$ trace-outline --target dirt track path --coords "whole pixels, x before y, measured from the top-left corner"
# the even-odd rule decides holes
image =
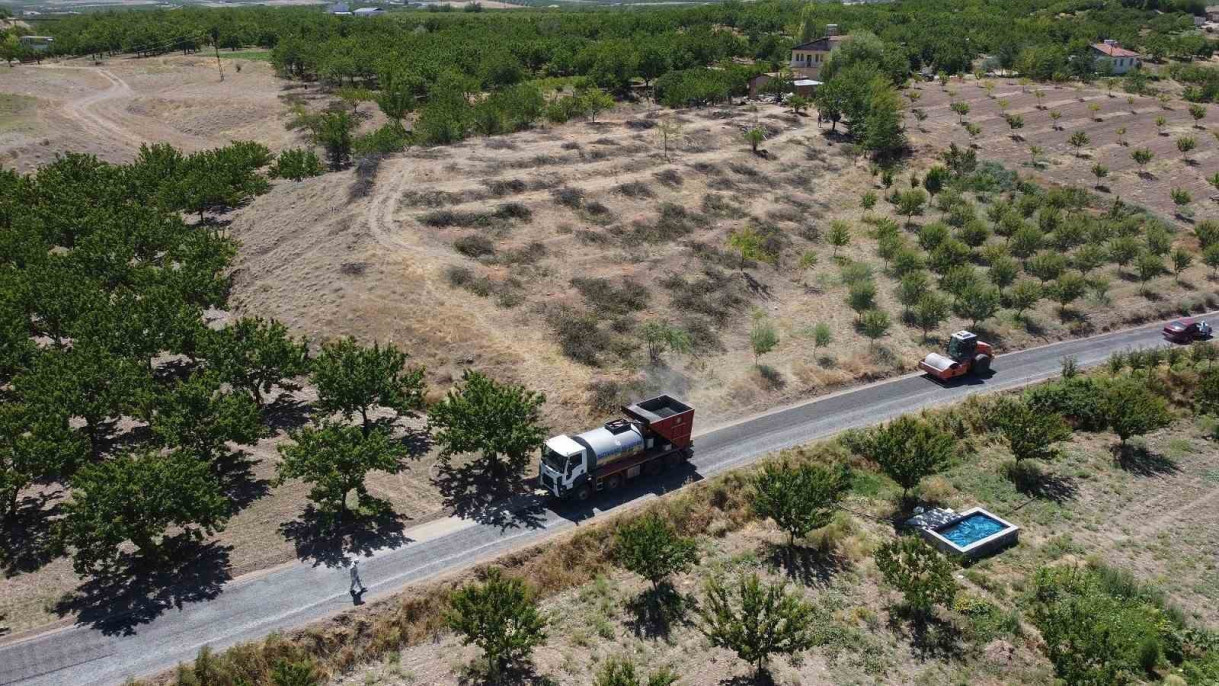
[[[121,120],[109,117],[104,109],[97,106],[112,101],[134,98],[134,92],[128,83],[108,70],[102,68],[55,65],[40,65],[44,69],[68,69],[86,71],[97,74],[109,83],[107,88],[77,99],[65,102],[61,110],[64,116],[80,125],[85,133],[127,147],[138,149],[145,141],[145,137],[127,128]]]

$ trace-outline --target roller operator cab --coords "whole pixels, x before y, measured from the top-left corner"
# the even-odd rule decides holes
[[[574,436],[560,435],[549,438],[543,445],[539,467],[539,484],[555,498],[587,500],[596,492],[616,488],[626,481],[642,475],[654,475],[689,459],[693,446],[691,438],[694,410],[682,402],[665,394],[651,399],[622,408],[623,418],[615,419],[599,427]]]
[[[952,334],[948,343],[947,354],[930,353],[918,364],[919,368],[934,378],[944,381],[971,373],[984,374],[989,371],[994,355],[990,344],[980,341],[975,334],[963,330]]]

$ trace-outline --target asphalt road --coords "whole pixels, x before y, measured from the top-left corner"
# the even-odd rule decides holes
[[[535,507],[525,512],[501,512],[499,517],[481,517],[482,522],[448,518],[406,530],[407,542],[362,559],[359,571],[371,598],[392,593],[409,584],[480,562],[521,546],[535,543],[603,512],[679,487],[684,482],[735,468],[773,451],[805,443],[850,428],[876,423],[911,411],[957,401],[972,394],[1013,388],[1057,375],[1064,356],[1074,356],[1082,367],[1099,363],[1116,350],[1162,344],[1157,325],[1039,347],[998,357],[991,378],[944,386],[916,374],[864,386],[717,427],[698,427],[693,461],[685,474],[669,474],[664,483],[632,486],[594,501],[588,510]],[[129,678],[150,675],[193,659],[200,647],[207,645],[215,650],[262,637],[274,631],[298,627],[352,607],[348,569],[300,562],[228,582],[214,598],[170,607],[125,635],[105,632],[93,626],[81,624],[0,646],[0,686],[102,685],[119,684]]]

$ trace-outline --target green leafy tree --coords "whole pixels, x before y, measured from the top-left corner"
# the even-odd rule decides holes
[[[1086,278],[1081,274],[1074,272],[1066,272],[1060,276],[1049,286],[1047,290],[1053,300],[1059,303],[1061,311],[1065,311],[1070,304],[1086,294],[1088,286]]]
[[[849,488],[851,475],[849,468],[843,463],[834,465],[807,463],[796,466],[771,462],[766,464],[753,481],[753,510],[759,517],[773,519],[777,525],[789,535],[789,545],[794,545],[797,538],[802,538],[812,531],[828,525],[832,520],[835,509]]]
[[[955,441],[951,435],[940,430],[924,419],[907,416],[903,416],[874,431],[867,446],[870,455],[880,468],[903,489],[903,498],[908,498],[910,490],[918,486],[922,479],[937,473],[946,467],[955,450]]]
[[[297,181],[307,178],[321,175],[325,170],[317,154],[310,150],[300,148],[284,149],[269,169],[270,176],[274,178],[284,178]]]
[[[456,455],[478,453],[485,473],[504,476],[514,474],[522,468],[547,437],[547,429],[541,424],[541,409],[545,401],[545,396],[518,385],[502,384],[477,371],[467,370],[463,375],[462,382],[449,391],[445,398],[430,409],[428,422],[435,441],[441,448],[441,458],[447,461]]]
[[[928,292],[921,296],[912,309],[912,319],[914,323],[923,333],[923,340],[926,341],[931,330],[938,328],[948,318],[950,307],[948,300],[938,293]]]
[[[927,200],[927,195],[922,189],[909,189],[909,190],[898,193],[896,207],[899,214],[907,218],[907,225],[910,225],[914,216],[921,215],[926,204]]]
[[[1115,594],[1107,591],[1099,573],[1093,569],[1067,565],[1044,566],[1034,575],[1031,595],[1033,600],[1029,615],[1044,640],[1046,653],[1062,683],[1084,686],[1109,686],[1139,682],[1149,667],[1141,661],[1149,646],[1152,651],[1151,669],[1155,667],[1169,622],[1164,617],[1162,610],[1145,601],[1144,593]]]
[[[1212,272],[1212,276],[1219,273],[1219,242],[1206,247],[1203,251],[1202,260],[1205,265],[1211,268]]]
[[[1122,236],[1112,240],[1109,245],[1109,259],[1120,267],[1124,267],[1130,264],[1140,254],[1141,247],[1136,239],[1130,236]]]
[[[615,101],[611,95],[600,89],[593,88],[587,90],[580,96],[583,106],[584,111],[588,114],[590,121],[596,122],[596,116],[602,112],[613,108]]]
[[[324,149],[331,169],[338,170],[347,165],[350,160],[352,148],[352,136],[356,123],[351,114],[345,110],[329,110],[320,115],[312,132],[313,142]]]
[[[654,320],[644,323],[640,328],[640,336],[643,340],[647,348],[650,361],[654,364],[659,364],[665,351],[681,354],[688,353],[692,348],[690,337],[686,331],[667,322]]]
[[[38,481],[58,479],[71,472],[87,456],[87,445],[68,425],[68,419],[62,410],[52,407],[37,407],[11,400],[0,403],[0,523],[11,524],[17,512],[21,492]]]
[[[767,238],[753,225],[747,225],[741,229],[731,232],[727,240],[728,246],[740,255],[740,268],[742,273],[750,260],[768,263],[774,263],[778,256],[769,250]]]
[[[1007,256],[1002,256],[991,261],[988,273],[988,277],[993,285],[1000,289],[1001,292],[1015,282],[1019,272],[1019,265],[1015,260]]]
[[[1131,152],[1131,158],[1139,168],[1141,174],[1145,172],[1145,167],[1154,158],[1154,154],[1149,148],[1137,148]]]
[[[243,317],[204,339],[203,351],[209,368],[217,372],[223,380],[249,393],[259,408],[263,406],[265,397],[274,387],[289,388],[288,381],[309,371],[308,349],[305,340],[294,340],[284,325],[276,321],[253,317]]]
[[[336,516],[339,523],[344,521],[349,510],[347,504],[349,496],[354,490],[361,507],[378,502],[368,494],[365,482],[368,472],[375,470],[393,474],[403,469],[404,451],[400,443],[393,440],[385,430],[374,430],[367,434],[359,427],[324,420],[319,426],[307,426],[289,433],[293,443],[279,445],[281,461],[277,467],[277,484],[293,479],[299,479],[311,485],[309,499],[318,504],[324,513]]]
[[[958,115],[960,124],[965,124],[964,119],[970,112],[971,108],[968,102],[961,101],[955,101],[950,106],[951,110]]]
[[[1154,279],[1165,271],[1164,264],[1161,257],[1149,252],[1141,254],[1137,259],[1136,264],[1137,273],[1140,283],[1140,291],[1145,294],[1149,292],[1148,287],[1149,282]]]
[[[931,288],[930,280],[924,271],[909,273],[901,279],[896,290],[896,296],[899,302],[903,306],[905,315],[909,316],[911,310],[925,294],[929,292]]]
[[[527,658],[533,649],[547,641],[547,620],[538,609],[535,593],[519,578],[505,576],[499,568],[490,568],[481,583],[470,583],[454,592],[450,597],[446,622],[451,629],[461,636],[464,645],[475,645],[482,649],[487,661],[490,680],[495,683],[506,668]]]
[[[1201,128],[1200,123],[1206,117],[1207,111],[1206,105],[1201,103],[1191,103],[1188,108],[1189,112],[1195,123],[1195,128]]]
[[[107,436],[108,421],[117,419],[134,410],[152,389],[151,376],[145,366],[131,359],[114,354],[96,344],[83,341],[65,350],[47,350],[38,355],[30,372],[17,376],[14,382],[17,392],[34,407],[54,408],[70,417],[82,418],[92,456],[99,456]]]
[[[419,94],[423,91],[423,82],[413,74],[405,72],[392,72],[380,76],[380,83],[381,89],[376,98],[377,105],[385,116],[401,128],[403,120],[416,108]]]
[[[1091,167],[1091,171],[1096,180],[1094,187],[1099,190],[1101,187],[1101,183],[1104,178],[1108,176],[1109,172],[1108,168],[1104,164],[1096,163]]]
[[[977,327],[980,323],[993,316],[998,312],[1000,305],[1000,294],[997,288],[978,284],[967,288],[960,293],[954,305],[954,312],[959,316],[970,321],[972,327]]]
[[[759,145],[765,140],[765,133],[762,129],[754,127],[745,132],[744,137],[747,142],[751,145],[751,149],[754,154],[757,154]]]
[[[1179,283],[1181,274],[1193,264],[1193,254],[1184,248],[1179,248],[1173,251],[1171,257],[1173,273]]]
[[[660,515],[652,513],[630,521],[618,527],[615,533],[614,558],[624,568],[648,580],[655,591],[670,576],[683,573],[697,561],[697,545],[694,540],[682,537]]]
[[[1143,435],[1167,426],[1173,418],[1165,400],[1149,389],[1146,384],[1136,379],[1128,377],[1111,381],[1105,388],[1101,400],[1102,410],[1111,428],[1118,435],[1123,446],[1131,437]]]
[[[1054,444],[1068,439],[1072,431],[1061,415],[1047,411],[1043,408],[1035,408],[1023,399],[1008,398],[1001,401],[996,407],[993,413],[993,424],[1007,443],[1013,455],[1018,462],[1028,459],[1048,459],[1055,454]]]
[[[755,365],[760,365],[760,357],[772,351],[778,346],[780,339],[777,330],[769,320],[763,317],[755,317],[750,333],[750,344],[755,357]]]
[[[871,310],[875,307],[875,300],[877,292],[875,282],[869,279],[864,279],[851,284],[848,290],[847,302],[850,308],[861,318],[864,312]]]
[[[834,248],[833,256],[836,256],[839,249],[850,244],[851,236],[849,223],[843,220],[835,220],[831,222],[828,240]]]
[[[254,445],[262,433],[257,406],[248,396],[224,390],[220,379],[214,372],[195,372],[186,379],[178,382],[172,389],[155,397],[154,408],[150,418],[151,429],[163,444],[212,464],[227,453],[227,444]]]
[[[1107,256],[1104,249],[1100,244],[1090,243],[1080,247],[1071,258],[1074,267],[1080,271],[1085,276],[1091,272],[1101,267],[1105,264]]]
[[[903,594],[906,605],[920,617],[926,617],[935,606],[950,606],[955,596],[957,588],[953,577],[954,567],[950,561],[918,537],[911,535],[884,544],[877,549],[875,556],[876,565],[885,581]]]
[[[1043,289],[1038,283],[1030,279],[1021,279],[1012,286],[1008,293],[1009,305],[1015,310],[1018,317],[1022,316],[1025,311],[1036,306],[1043,296]]]
[[[72,551],[74,569],[81,575],[92,574],[108,567],[118,560],[124,543],[131,542],[139,554],[152,561],[159,561],[164,537],[171,527],[181,535],[198,540],[223,529],[229,510],[229,504],[206,463],[180,454],[145,453],[122,455],[106,461],[85,465],[71,478],[72,494],[65,506],[61,532]]]
[[[832,342],[832,332],[828,323],[820,322],[814,326],[813,334],[814,348],[814,354],[818,348],[827,346]]]
[[[407,367],[408,356],[390,343],[383,347],[376,343],[371,347],[362,347],[351,338],[341,338],[324,344],[320,353],[313,362],[312,380],[318,391],[318,409],[328,413],[340,413],[349,420],[358,414],[365,435],[369,434],[374,425],[369,416],[369,411],[376,407],[390,408],[400,416],[422,408],[426,385],[423,367]]]
[[[891,327],[891,320],[888,313],[879,309],[870,309],[861,314],[859,323],[860,331],[869,341],[870,348],[875,345],[875,341],[887,335]]]
[[[700,629],[712,645],[733,650],[740,659],[752,665],[760,676],[770,656],[774,654],[794,655],[814,646],[816,617],[812,606],[795,594],[787,592],[783,584],[763,585],[756,575],[741,576],[734,589],[713,577],[706,585],[705,599],[699,604]]]
[[[1197,142],[1195,138],[1188,136],[1177,138],[1176,142],[1176,146],[1178,150],[1182,155],[1183,160],[1188,163],[1189,161],[1188,154],[1197,147]]]
[[[1084,131],[1074,131],[1068,139],[1068,144],[1074,147],[1076,156],[1079,156],[1083,148],[1090,144],[1090,139]]]

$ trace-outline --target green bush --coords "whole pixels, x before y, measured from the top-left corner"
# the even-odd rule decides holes
[[[305,178],[321,175],[326,170],[317,154],[311,150],[299,148],[283,150],[270,166],[269,173],[272,178],[285,178],[295,181],[299,181]]]
[[[1108,423],[1103,404],[1104,391],[1103,384],[1091,377],[1078,376],[1071,378],[1049,383],[1036,387],[1026,392],[1025,397],[1030,406],[1036,410],[1060,414],[1076,428],[1086,431],[1102,431],[1107,427]]]

